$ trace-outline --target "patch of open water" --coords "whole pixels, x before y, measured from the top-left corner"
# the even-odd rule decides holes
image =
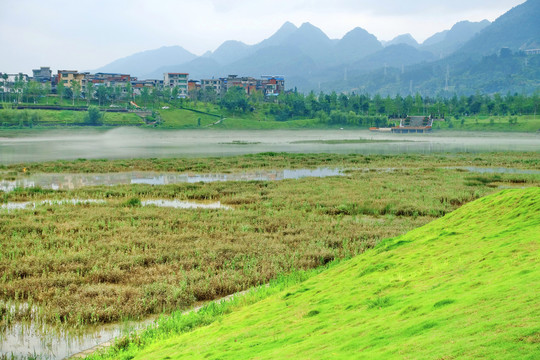
[[[182,183],[241,181],[276,181],[290,179],[298,179],[306,177],[318,177],[343,176],[349,171],[382,171],[391,172],[399,168],[382,168],[370,169],[366,168],[354,169],[330,168],[322,167],[314,169],[293,169],[248,171],[240,173],[208,173],[204,174],[182,173],[136,172],[128,172],[101,174],[97,173],[84,174],[80,173],[74,174],[63,173],[53,174],[46,173],[42,174],[33,174],[13,180],[0,180],[0,191],[9,192],[17,188],[26,188],[39,187],[44,189],[63,190],[75,189],[90,186],[99,186],[104,185],[108,186],[134,184],[164,185]],[[540,174],[540,170],[509,168],[500,167],[496,168],[487,168],[467,166],[447,167],[445,169],[460,169],[475,173],[536,174]]]
[[[345,175],[344,170],[335,168],[318,168],[314,169],[301,169],[267,170],[248,171],[241,173],[209,173],[205,174],[183,173],[134,172],[111,173],[103,174],[96,173],[86,174],[73,174],[55,173],[33,174],[13,180],[0,180],[0,191],[9,192],[17,188],[24,188],[39,187],[44,189],[67,190],[90,186],[138,184],[161,185],[181,183],[214,182],[237,181],[273,181],[289,179],[299,179],[305,177],[324,177]]]
[[[13,355],[16,358],[25,358],[31,355],[39,355],[38,359],[63,359],[90,348],[137,330],[143,329],[153,323],[155,319],[151,319],[143,321],[127,321],[122,323],[97,326],[89,326],[80,330],[74,329],[64,330],[53,326],[45,325],[41,326],[35,323],[15,323],[0,333],[0,353],[9,356]]]
[[[173,200],[159,199],[154,199],[141,201],[141,206],[146,206],[167,207],[179,209],[220,209],[229,210],[233,209],[232,207],[220,204],[220,202],[206,203],[190,201]],[[88,199],[86,200],[76,199],[70,199],[68,200],[44,200],[36,202],[11,202],[0,204],[0,210],[5,210],[9,211],[29,209],[30,208],[34,209],[37,207],[44,205],[66,205],[64,204],[72,205],[96,203],[102,204],[107,202],[103,200]]]

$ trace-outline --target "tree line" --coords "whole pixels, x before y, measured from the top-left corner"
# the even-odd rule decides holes
[[[322,123],[337,124],[384,126],[386,119],[403,117],[407,115],[432,115],[436,117],[451,116],[457,117],[477,115],[495,116],[514,115],[534,115],[538,110],[540,91],[527,95],[515,93],[500,94],[496,93],[492,95],[478,94],[467,96],[454,95],[450,97],[434,96],[423,96],[419,93],[403,97],[399,95],[384,97],[378,94],[315,93],[304,94],[295,90],[282,93],[276,97],[265,97],[261,92],[255,91],[248,96],[242,87],[233,87],[223,94],[216,93],[212,88],[192,90],[186,99],[178,99],[179,88],[153,88],[143,87],[136,96],[131,85],[110,87],[96,86],[90,81],[84,90],[77,81],[72,81],[69,87],[60,82],[53,91],[50,84],[41,84],[34,81],[24,82],[22,77],[12,84],[13,91],[1,92],[0,97],[1,102],[36,102],[41,97],[47,97],[55,90],[57,98],[70,100],[74,104],[83,101],[88,105],[92,103],[101,106],[120,104],[127,104],[131,101],[136,101],[140,106],[155,108],[165,103],[174,103],[178,106],[188,106],[192,103],[202,102],[216,104],[224,111],[249,113],[255,111],[264,112],[265,116],[272,117],[279,122],[294,119],[309,119],[318,118]]]

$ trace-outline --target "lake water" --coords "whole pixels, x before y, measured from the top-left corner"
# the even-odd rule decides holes
[[[80,188],[88,186],[138,184],[161,185],[181,183],[212,182],[237,181],[269,181],[291,179],[297,179],[305,177],[323,177],[344,175],[343,169],[327,168],[318,168],[314,169],[261,170],[227,174],[223,173],[209,173],[205,174],[181,173],[135,172],[109,173],[105,174],[93,173],[66,174],[62,173],[55,174],[45,173],[38,173],[20,177],[13,180],[0,180],[0,191],[8,192],[18,188],[40,187],[45,189],[64,190]]]
[[[89,129],[72,129],[44,130],[32,132],[0,132],[0,164],[84,158],[90,159],[101,158],[115,159],[130,158],[218,156],[222,156],[264,152],[329,153],[392,154],[399,153],[468,152],[493,151],[540,151],[540,134],[523,133],[436,132],[429,134],[396,134],[376,133],[365,130],[247,130],[243,131],[209,130],[164,130],[129,128],[118,128],[111,130]],[[309,141],[326,140],[361,140],[391,140],[394,142],[353,143],[333,144],[310,143]]]

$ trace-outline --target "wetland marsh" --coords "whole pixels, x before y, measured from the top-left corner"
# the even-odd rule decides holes
[[[21,324],[37,324],[59,330],[58,342],[76,343],[69,329],[84,329],[131,320],[144,320],[151,316],[184,309],[268,282],[291,271],[317,268],[335,260],[353,257],[387,238],[405,233],[501,187],[540,186],[540,160],[537,153],[508,152],[502,153],[412,155],[308,154],[269,153],[228,157],[115,160],[81,160],[3,165],[0,175],[5,181],[18,181],[38,176],[61,178],[65,176],[93,176],[97,173],[123,174],[127,171],[169,172],[178,177],[221,173],[232,177],[223,180],[169,183],[148,181],[108,184],[89,183],[81,187],[14,187],[0,193],[2,203],[34,203],[38,205],[14,211],[0,210],[0,235],[2,239],[0,296],[4,339],[21,329]],[[473,173],[464,168],[453,167],[505,168],[525,170],[512,173]],[[176,208],[142,205],[152,203],[220,204],[214,207]],[[308,176],[238,179],[244,174],[283,174],[287,171]],[[26,303],[33,311],[10,312],[11,307]],[[39,352],[53,357],[44,345]],[[85,348],[70,347],[69,354]],[[0,342],[5,353],[10,345]]]

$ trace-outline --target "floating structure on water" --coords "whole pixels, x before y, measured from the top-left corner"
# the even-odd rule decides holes
[[[404,118],[394,119],[400,121],[399,126],[389,127],[382,127],[384,128],[374,127],[370,128],[370,131],[382,132],[401,133],[423,133],[432,131],[432,126],[434,121],[444,121],[444,118],[435,118],[431,115],[429,116],[405,116]]]

